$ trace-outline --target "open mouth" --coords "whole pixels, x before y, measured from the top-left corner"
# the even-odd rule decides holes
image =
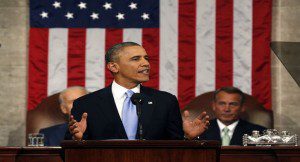
[[[148,75],[150,71],[150,69],[145,69],[143,70],[139,70],[138,73],[140,73]]]

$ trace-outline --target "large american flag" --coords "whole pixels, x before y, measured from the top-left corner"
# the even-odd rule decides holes
[[[270,48],[269,50],[271,26],[271,13],[272,0],[128,0],[30,0],[30,23],[29,56],[28,103],[28,110],[33,109],[43,98],[60,91],[70,86],[78,85],[85,86],[90,92],[103,88],[111,83],[112,77],[105,67],[104,55],[106,50],[113,45],[125,41],[132,41],[142,44],[150,56],[151,70],[150,80],[145,85],[169,92],[177,96],[182,108],[196,96],[208,91],[214,90],[223,86],[235,86],[256,97],[267,108],[271,108]]]

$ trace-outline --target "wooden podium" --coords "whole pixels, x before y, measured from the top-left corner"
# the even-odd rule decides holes
[[[135,141],[123,140],[105,140],[103,141],[83,141],[79,142],[73,141],[63,141],[62,145],[61,145],[65,152],[65,162],[93,161],[110,162],[189,162],[193,161],[210,162],[218,162],[220,154],[220,147],[219,142],[215,141],[149,141],[147,140],[143,141],[133,140]]]

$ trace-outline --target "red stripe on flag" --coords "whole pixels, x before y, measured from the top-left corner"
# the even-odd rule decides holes
[[[123,30],[121,29],[106,29],[106,33],[105,36],[106,34],[105,47],[105,51],[106,51],[114,45],[118,43],[124,42],[123,41]],[[107,86],[111,84],[113,80],[113,77],[110,71],[106,68],[105,69],[105,86]]]
[[[150,75],[150,79],[149,81],[144,83],[143,85],[157,89],[159,89],[159,43],[159,29],[155,28],[146,28],[142,30],[142,44],[146,51],[150,59],[151,68]]]
[[[37,28],[30,28],[29,47],[29,51],[28,84],[28,101],[27,106],[28,110],[34,109],[47,95],[47,89],[48,67],[48,46],[49,30],[44,28],[43,29]]]
[[[86,29],[73,28],[68,30],[68,64],[67,68],[68,72],[68,81],[67,83],[68,87],[71,86],[85,86],[85,55],[86,35]]]
[[[224,86],[232,86],[233,82],[233,0],[217,0],[216,3],[216,87],[217,89]]]
[[[252,64],[252,95],[258,99],[267,109],[271,109],[271,65],[270,50],[269,45],[271,38],[271,16],[272,0],[254,0],[253,3],[253,43]]]
[[[196,40],[196,0],[179,0],[179,38],[178,43],[179,41],[178,52],[178,98],[181,109],[195,97],[195,74]]]

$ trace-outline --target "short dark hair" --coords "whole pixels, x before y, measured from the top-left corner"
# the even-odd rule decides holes
[[[245,95],[240,89],[235,87],[227,86],[228,87],[223,87],[219,89],[214,92],[214,101],[216,101],[216,97],[218,93],[223,92],[221,91],[231,94],[239,94],[241,98],[241,105],[243,105],[245,101]]]
[[[106,53],[105,56],[105,60],[106,64],[113,61],[116,61],[116,56],[120,51],[121,50],[125,47],[132,46],[141,46],[140,44],[133,42],[124,42],[116,44],[109,49]]]

